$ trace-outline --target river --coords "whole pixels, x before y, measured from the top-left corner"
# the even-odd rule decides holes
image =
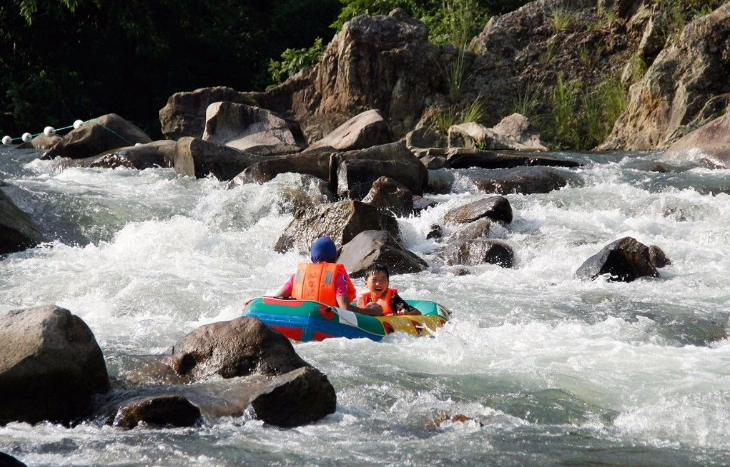
[[[31,466],[278,466],[283,465],[392,466],[689,466],[730,465],[730,344],[725,336],[730,309],[730,170],[696,169],[664,173],[634,170],[636,161],[655,161],[656,153],[554,153],[585,164],[579,169],[556,169],[570,176],[570,186],[548,194],[508,195],[516,219],[492,233],[515,250],[515,268],[479,265],[463,276],[437,262],[437,250],[443,246],[425,235],[451,209],[484,196],[469,182],[481,169],[456,170],[453,193],[429,196],[440,203],[417,217],[398,218],[404,245],[433,265],[426,272],[390,278],[402,297],[435,300],[453,311],[453,319],[432,338],[392,335],[380,342],[339,339],[294,345],[298,354],[329,377],[337,392],[337,411],[314,425],[282,430],[255,420],[251,413],[181,429],[121,429],[89,423],[71,428],[50,424],[0,426],[0,448]],[[244,298],[275,292],[306,256],[296,251],[278,255],[271,247],[293,217],[293,192],[299,190],[299,176],[285,173],[269,183],[229,189],[219,180],[179,178],[171,169],[115,170],[64,168],[61,162],[36,160],[37,152],[0,148],[0,178],[9,184],[4,191],[37,222],[53,242],[0,259],[0,315],[14,309],[55,302],[81,317],[95,333],[113,378],[132,371],[132,355],[162,353],[186,333],[203,324],[236,318]],[[577,280],[575,270],[608,243],[625,236],[662,248],[673,263],[660,270],[661,278],[622,283]],[[314,188],[304,187],[304,194],[316,199]]]

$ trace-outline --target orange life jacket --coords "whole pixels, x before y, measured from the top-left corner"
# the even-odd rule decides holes
[[[293,285],[291,296],[294,298],[304,300],[315,300],[333,306],[338,306],[336,298],[335,279],[336,275],[340,273],[344,274],[347,280],[348,303],[354,300],[356,296],[356,289],[345,269],[344,265],[337,263],[301,263],[298,266]]]
[[[384,316],[397,315],[397,311],[391,308],[391,299],[394,294],[397,294],[397,290],[395,289],[388,288],[385,294],[381,295],[375,302],[382,307]],[[372,294],[369,292],[367,292],[362,294],[358,301],[357,306],[361,308],[368,304],[372,302]]]

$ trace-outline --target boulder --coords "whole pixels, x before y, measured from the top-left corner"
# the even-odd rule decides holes
[[[406,145],[410,148],[445,148],[448,144],[447,138],[440,132],[427,125],[423,125],[406,134],[405,139]]]
[[[725,113],[727,105],[727,77],[730,73],[730,61],[728,57],[728,36],[730,32],[730,4],[725,3],[710,14],[698,17],[685,26],[678,40],[661,51],[640,80],[630,88],[626,110],[616,122],[610,135],[598,149],[649,150],[669,147],[672,143],[693,129]]]
[[[328,378],[317,369],[309,367],[303,367],[277,377],[272,382],[272,389],[264,392],[256,397],[251,404],[258,418],[269,424],[281,427],[294,427],[314,422],[336,411],[336,393]]]
[[[447,265],[477,265],[485,263],[495,264],[505,268],[511,268],[514,261],[514,255],[510,246],[501,241],[478,238],[447,248],[444,253],[444,260]]]
[[[186,376],[192,381],[199,381],[217,375],[226,378],[249,375],[254,373],[265,375],[279,375],[309,365],[297,355],[291,343],[286,337],[270,328],[256,318],[240,317],[233,320],[205,325],[194,330],[173,347],[169,359],[169,364],[179,376]]]
[[[429,208],[434,207],[439,203],[431,199],[421,196],[415,195],[412,197],[413,213],[415,215],[419,215],[425,210]]]
[[[472,202],[449,211],[444,217],[444,222],[455,223],[470,223],[483,218],[488,218],[497,221],[501,221],[507,223],[511,223],[513,218],[512,208],[508,200],[502,196],[493,196]]]
[[[712,168],[730,169],[730,112],[716,119],[683,137],[667,149],[661,157],[662,161],[682,166],[694,166],[699,165]]]
[[[433,224],[429,227],[429,231],[426,236],[427,239],[434,239],[438,241],[443,238],[443,232],[441,226],[437,224]]]
[[[391,143],[393,139],[390,129],[380,113],[377,109],[372,109],[359,114],[342,124],[332,132],[323,138],[309,146],[307,150],[311,150],[326,147],[330,147],[340,151],[345,151],[361,149]]]
[[[63,139],[62,137],[57,135],[47,136],[44,134],[40,134],[34,138],[29,142],[25,142],[18,145],[16,149],[42,149],[46,150],[50,149]]]
[[[0,467],[27,467],[26,465],[15,458],[5,453],[0,452]]]
[[[282,253],[294,247],[303,252],[309,250],[312,242],[322,236],[329,236],[340,247],[349,242],[360,233],[367,230],[384,230],[397,239],[399,235],[398,223],[393,216],[379,211],[373,206],[358,201],[346,200],[335,203],[315,207],[310,211],[297,213],[274,247],[276,251]]]
[[[209,105],[206,112],[205,128],[202,139],[211,142],[231,147],[254,154],[267,155],[292,153],[301,150],[306,144],[306,140],[297,123],[283,118],[273,112],[257,107],[229,102],[216,102]],[[256,152],[263,149],[263,153]]]
[[[438,170],[428,170],[428,182],[426,190],[430,193],[439,194],[446,194],[450,193],[455,182],[455,178],[454,171],[442,169]]]
[[[361,150],[335,154],[336,162],[331,162],[331,168],[336,167],[337,192],[341,196],[348,196],[355,199],[362,199],[367,193],[375,180],[382,176],[387,176],[396,180],[408,188],[414,194],[421,195],[428,182],[428,171],[414,154],[403,144],[403,143],[399,142]]]
[[[338,262],[343,264],[353,278],[363,276],[366,269],[373,263],[380,263],[387,266],[391,275],[418,272],[425,270],[428,266],[426,262],[402,246],[388,232],[380,230],[368,230],[362,232],[343,246],[338,258]]]
[[[456,231],[449,237],[448,242],[451,246],[490,236],[492,221],[488,218],[481,218],[472,223],[466,224],[464,228]]]
[[[145,397],[129,401],[119,408],[113,423],[116,427],[131,429],[141,424],[164,427],[185,427],[192,426],[200,420],[201,416],[200,409],[194,405],[183,396],[175,395],[164,395]]]
[[[0,406],[0,425],[15,421],[33,423],[46,420],[54,422],[69,423],[89,414],[91,410],[92,399],[96,394],[109,391],[110,383],[102,353],[92,332],[82,320],[67,310],[56,306],[49,305],[28,309],[11,311],[0,318],[0,398],[3,402]]]
[[[124,167],[142,170],[149,168],[162,167],[173,167],[176,144],[174,141],[163,140],[140,145],[130,146],[117,149],[106,154],[83,159],[79,159],[71,165],[94,168],[109,168]]]
[[[133,146],[137,143],[149,143],[153,141],[139,128],[116,114],[110,113],[89,121],[82,126],[69,132],[61,140],[42,156],[43,159],[51,159],[57,157],[65,157],[73,159],[81,159],[98,155],[114,149],[129,146]]]
[[[397,217],[403,217],[411,215],[414,210],[414,196],[410,190],[395,180],[385,176],[382,176],[373,183],[370,190],[367,195],[363,198],[363,202],[374,206],[379,210],[387,211]]]
[[[308,152],[279,156],[267,157],[259,162],[252,164],[235,177],[231,182],[230,187],[238,186],[249,183],[264,183],[273,179],[279,174],[291,172],[310,175],[329,182],[330,172],[330,160],[331,154],[327,152]]]
[[[525,166],[548,166],[574,168],[580,166],[578,162],[548,156],[544,156],[537,154],[524,154],[505,152],[488,151],[477,149],[452,149],[447,152],[446,161],[449,167],[454,169],[476,167],[489,169],[510,168]]]
[[[611,243],[585,261],[575,273],[579,278],[592,280],[607,273],[609,281],[615,281],[630,282],[641,277],[659,277],[659,273],[651,261],[648,247],[631,237],[625,237]]]
[[[543,167],[519,167],[517,168],[498,171],[488,176],[483,176],[473,179],[473,182],[478,189],[487,193],[508,194],[514,193],[523,194],[545,193],[562,188],[568,184],[567,180],[559,173]]]
[[[211,174],[220,180],[224,181],[231,180],[239,174],[246,168],[262,160],[262,156],[257,156],[234,148],[191,137],[183,137],[177,141],[175,149],[174,164],[175,172],[181,175],[199,178],[203,178]]]
[[[539,133],[523,115],[515,113],[503,119],[499,124],[492,128],[473,122],[460,124],[451,126],[448,131],[448,148],[476,148],[484,150],[548,151],[547,146],[541,142]]]
[[[31,248],[47,240],[40,230],[34,223],[27,214],[17,207],[9,197],[0,188],[0,255],[21,251],[27,248]]]
[[[206,119],[206,110],[211,103],[224,101],[255,106],[259,104],[250,93],[243,93],[227,87],[210,87],[197,89],[191,92],[179,92],[171,95],[165,106],[159,111],[162,133],[167,139],[176,140],[187,136],[201,138],[204,132]]]

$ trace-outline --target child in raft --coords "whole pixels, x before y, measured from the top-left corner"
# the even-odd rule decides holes
[[[365,276],[365,284],[369,292],[364,293],[358,298],[357,307],[365,307],[373,303],[379,304],[382,308],[382,316],[405,315],[420,315],[421,313],[415,308],[407,304],[398,294],[396,289],[389,288],[389,272],[386,266],[378,263],[374,263],[366,269]]]

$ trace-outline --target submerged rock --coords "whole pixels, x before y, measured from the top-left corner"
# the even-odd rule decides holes
[[[161,396],[152,396],[130,401],[118,409],[113,426],[130,429],[142,424],[164,427],[183,427],[192,426],[201,419],[201,410],[184,397],[177,395],[165,395]]]
[[[428,266],[426,262],[416,255],[405,248],[386,231],[369,230],[360,233],[343,247],[338,257],[338,262],[343,264],[352,277],[360,277],[371,264],[378,263],[386,265],[391,275],[418,272],[425,270]]]
[[[495,264],[505,268],[512,268],[514,261],[514,254],[510,246],[501,241],[478,238],[448,247],[443,254],[446,265],[477,265],[485,263]]]
[[[492,196],[487,198],[478,200],[459,207],[447,212],[444,218],[444,222],[455,223],[469,223],[484,218],[488,218],[495,221],[499,221],[507,223],[511,223],[513,218],[513,214],[511,206],[508,200],[502,196]]]
[[[520,168],[509,169],[473,179],[473,182],[479,190],[489,193],[504,194],[526,194],[545,193],[562,188],[568,184],[567,179],[557,172],[543,167],[518,167]]]
[[[721,117],[716,119],[687,135],[672,145],[662,156],[662,161],[683,166],[694,166],[699,165],[714,168],[730,169],[730,112]]]
[[[109,391],[110,384],[103,356],[94,336],[86,324],[67,310],[56,306],[50,305],[12,311],[0,318],[0,401],[0,425],[15,421],[34,423],[46,420],[54,422],[69,423],[91,414],[93,395]]]
[[[142,170],[150,168],[161,167],[173,167],[176,144],[174,141],[165,141],[157,141],[137,146],[124,147],[103,155],[77,160],[73,165],[94,168],[109,168],[124,167]]]
[[[0,188],[0,255],[21,251],[35,246],[47,240],[40,230],[27,214],[17,207],[9,197]]]

